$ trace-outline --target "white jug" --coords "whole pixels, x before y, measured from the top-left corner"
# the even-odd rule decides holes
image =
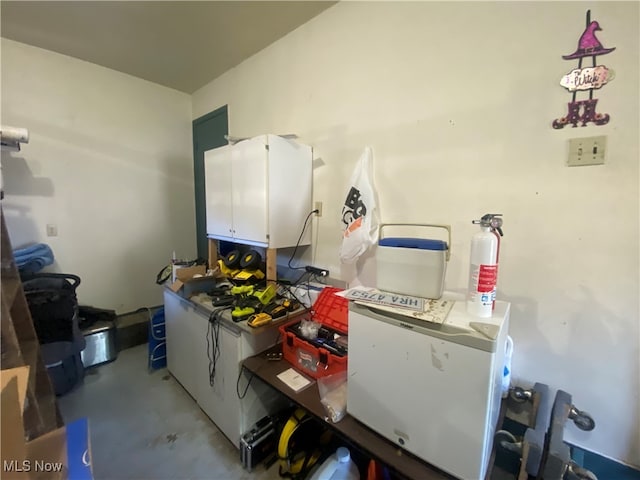
[[[360,476],[357,466],[351,459],[349,450],[344,447],[339,447],[334,454],[325,461],[314,473],[311,478],[311,480],[359,480]]]

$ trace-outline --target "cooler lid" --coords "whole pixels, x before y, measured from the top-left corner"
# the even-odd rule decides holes
[[[409,248],[428,250],[433,250],[444,251],[449,249],[446,242],[442,240],[417,238],[399,237],[387,237],[379,240],[379,246]]]

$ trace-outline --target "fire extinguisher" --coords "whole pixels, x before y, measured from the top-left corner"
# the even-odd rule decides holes
[[[481,231],[472,236],[471,245],[469,279],[469,286],[467,296],[467,313],[481,317],[491,317],[495,303],[499,253],[500,247],[500,240],[503,235],[501,214],[486,214],[479,220],[473,220],[472,224],[479,224]]]

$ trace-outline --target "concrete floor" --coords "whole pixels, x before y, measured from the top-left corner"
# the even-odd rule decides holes
[[[66,423],[85,416],[89,419],[94,478],[98,480],[125,479],[162,479],[263,480],[279,478],[276,464],[267,471],[261,465],[251,473],[243,469],[239,459],[239,452],[199,408],[193,399],[165,369],[149,372],[147,368],[147,344],[121,351],[116,361],[88,370],[83,384],[68,394],[58,399],[60,410]]]

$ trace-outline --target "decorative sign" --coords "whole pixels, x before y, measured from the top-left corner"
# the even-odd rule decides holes
[[[581,69],[575,69],[570,72],[561,79],[560,84],[565,88],[571,92],[578,90],[581,91],[601,88],[601,87],[614,78],[614,72],[603,65],[600,65],[596,67],[589,67]]]
[[[579,122],[583,127],[590,123],[597,125],[603,125],[609,122],[610,118],[609,114],[596,113],[597,99],[593,98],[593,91],[602,87],[614,78],[613,71],[602,65],[596,65],[596,57],[607,54],[615,50],[615,47],[605,48],[596,36],[596,31],[602,31],[599,23],[590,19],[590,9],[586,15],[586,27],[579,39],[577,48],[573,53],[562,56],[566,60],[578,60],[577,68],[573,70],[561,79],[560,84],[570,92],[572,92],[572,100],[568,104],[568,111],[566,116],[554,120],[552,124],[554,129],[561,129],[570,124],[576,128]],[[576,100],[577,91],[589,91],[589,99]],[[583,68],[581,63],[585,57],[592,57],[592,66]]]

